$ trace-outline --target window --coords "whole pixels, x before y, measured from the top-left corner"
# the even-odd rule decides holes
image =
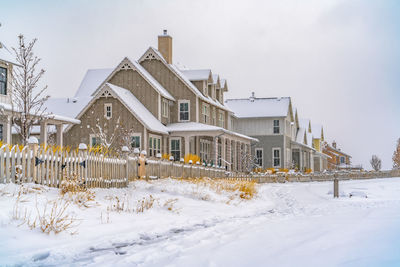
[[[273,123],[273,133],[275,134],[279,134],[280,132],[279,120],[274,120]]]
[[[92,134],[91,136],[90,134],[90,146],[93,147],[100,146],[101,144],[101,139]]]
[[[209,121],[209,106],[207,104],[203,104],[203,108],[202,112],[203,120],[204,123],[208,123]]]
[[[111,119],[112,117],[112,105],[111,103],[108,103],[104,104],[104,110],[105,114],[104,115],[106,119]]]
[[[190,104],[189,100],[180,100],[179,103],[179,121],[189,121],[189,108]]]
[[[7,69],[5,68],[0,67],[0,94],[5,95],[7,94]]]
[[[156,136],[150,136],[149,139],[149,156],[152,157],[156,157],[158,153],[161,153],[161,138]]]
[[[131,147],[132,149],[137,148],[140,150],[141,148],[141,136],[140,134],[136,134],[131,136]]]
[[[280,167],[281,165],[280,152],[280,148],[273,148],[273,167]]]
[[[214,107],[212,107],[212,125],[216,125],[216,108]]]
[[[169,108],[168,101],[164,99],[162,102],[162,116],[168,118]]]
[[[340,164],[345,164],[345,157],[341,156],[340,159]]]
[[[0,124],[0,140],[3,141],[3,126],[4,125]]]
[[[208,140],[202,139],[200,139],[200,157],[203,162],[208,162],[209,159],[211,159],[211,148],[212,142]]]
[[[224,117],[224,112],[220,112],[219,115],[219,126],[225,128],[224,118],[225,116]]]
[[[171,138],[170,143],[170,152],[172,156],[173,156],[175,161],[179,161],[181,157],[181,144],[180,146],[181,141],[180,138]]]
[[[263,167],[263,149],[261,148],[256,148],[255,151],[255,162],[257,166],[262,167]]]

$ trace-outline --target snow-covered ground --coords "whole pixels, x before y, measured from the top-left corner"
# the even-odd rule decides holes
[[[12,219],[16,216],[15,200],[21,186],[11,185],[0,185],[0,265],[37,266],[227,266],[400,266],[400,178],[383,179],[340,182],[340,199],[332,199],[332,182],[269,184],[257,185],[258,195],[251,200],[242,200],[235,192],[216,192],[209,188],[186,182],[168,179],[149,182],[136,181],[126,189],[94,189],[96,197],[92,207],[87,208],[72,204],[68,206],[66,213],[75,215],[80,224],[71,230],[78,232],[73,235],[66,232],[47,235],[36,229],[32,230],[20,220]],[[25,208],[33,218],[37,206],[40,212],[45,202],[60,198],[57,189],[36,190],[34,185],[26,185],[32,189],[20,197],[18,208],[20,217],[24,217]],[[149,194],[155,199],[153,208],[136,213],[138,200],[149,198]],[[117,206],[124,210],[117,212]]]

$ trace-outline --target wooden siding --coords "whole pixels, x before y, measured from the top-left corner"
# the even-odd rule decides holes
[[[131,69],[126,70],[121,70],[115,73],[113,77],[108,81],[111,83],[118,86],[129,90],[156,118],[159,118],[159,93],[141,76],[138,72]]]
[[[139,63],[166,89],[170,92],[177,101],[170,107],[171,113],[171,122],[178,122],[178,100],[190,100],[190,116],[189,120],[196,123],[196,95],[170,70],[161,62],[157,60],[146,60]]]

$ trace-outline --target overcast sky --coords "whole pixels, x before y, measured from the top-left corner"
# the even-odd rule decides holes
[[[369,159],[373,153],[382,158],[384,168],[392,168],[391,159],[400,130],[400,1],[349,1],[318,0],[304,1],[288,0],[266,1],[212,1],[161,0],[157,1],[9,1],[1,0],[0,40],[10,47],[16,45],[17,35],[22,32],[29,39],[38,37],[36,52],[42,59],[42,67],[48,70],[44,78],[49,87],[48,93],[56,97],[74,95],[87,69],[96,68],[115,67],[125,55],[138,59],[149,46],[157,47],[157,36],[166,28],[173,37],[173,60],[181,66],[192,68],[210,68],[228,80],[229,90],[227,97],[248,97],[253,90],[257,97],[291,96],[294,106],[298,108],[300,117],[310,118],[312,122],[323,124],[326,138],[330,141],[336,140],[340,148],[353,156],[353,163],[370,168]]]

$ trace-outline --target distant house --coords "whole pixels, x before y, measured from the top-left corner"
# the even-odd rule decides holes
[[[233,131],[229,124],[232,112],[223,102],[223,95],[227,90],[227,82],[209,70],[181,70],[172,63],[172,37],[165,31],[163,35],[158,36],[158,50],[150,46],[137,61],[126,57],[114,68],[88,70],[79,88],[74,97],[65,99],[49,99],[48,109],[73,117],[82,121],[81,125],[74,125],[66,128],[65,143],[71,145],[83,142],[92,145],[98,144],[101,137],[96,132],[96,124],[107,124],[113,130],[118,123],[128,131],[131,149],[136,148],[147,151],[148,157],[153,157],[168,153],[178,160],[188,154],[195,154],[200,156],[202,162],[221,166],[229,170],[238,171],[244,170],[247,164],[244,160],[249,153],[251,145],[256,139]],[[120,136],[111,146],[118,147],[127,142]]]
[[[357,166],[351,164],[351,156],[345,153],[339,148],[338,149],[337,145],[335,141],[333,141],[331,145],[327,142],[325,141],[322,145],[322,152],[325,154],[329,156],[328,159],[328,164],[327,166],[329,170],[345,169],[352,170],[361,170],[362,166],[361,165],[357,165]]]
[[[4,44],[0,42],[0,121],[0,140],[4,143],[21,143],[21,138],[15,130],[15,125],[13,126],[12,120],[13,112],[17,113],[21,112],[15,106],[13,110],[11,94],[12,90],[13,68],[21,67],[15,60],[10,52]],[[50,125],[56,130],[54,132],[57,144],[62,145],[63,125],[76,124],[80,123],[79,120],[72,119],[67,117],[63,117],[55,114],[47,113],[42,117],[38,119],[38,125],[33,126],[32,135],[36,133],[40,142],[46,144],[48,136],[47,130]]]

